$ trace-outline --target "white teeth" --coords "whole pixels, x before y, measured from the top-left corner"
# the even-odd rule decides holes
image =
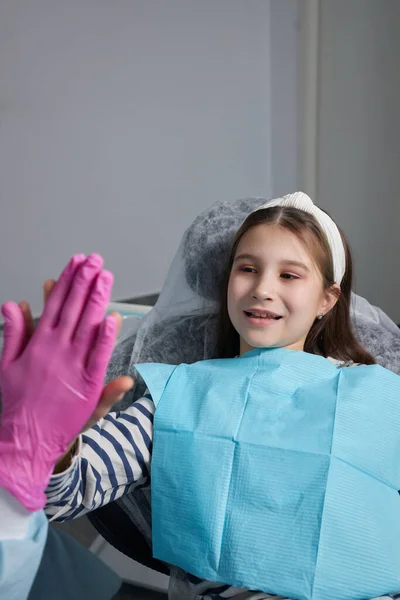
[[[270,320],[275,319],[275,320],[279,318],[279,317],[271,315],[272,314],[262,314],[255,312],[250,312],[250,311],[247,313],[251,316],[258,318],[268,319]]]

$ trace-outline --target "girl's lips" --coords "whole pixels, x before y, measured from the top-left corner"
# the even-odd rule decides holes
[[[251,313],[247,312],[248,311],[243,311],[245,317],[247,321],[251,324],[259,326],[270,326],[277,323],[281,320],[281,317],[277,318],[269,317],[264,317],[252,316]]]
[[[281,318],[281,316],[273,311],[268,310],[261,308],[250,308],[243,311],[249,316],[264,318],[279,319]]]

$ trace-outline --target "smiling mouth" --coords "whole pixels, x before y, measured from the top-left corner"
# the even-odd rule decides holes
[[[277,321],[281,319],[282,317],[273,313],[272,313],[265,311],[261,312],[257,311],[252,312],[250,311],[244,311],[244,313],[247,317],[255,319],[261,319],[269,321],[273,320]]]

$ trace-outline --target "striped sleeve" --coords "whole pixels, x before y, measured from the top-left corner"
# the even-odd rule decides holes
[[[47,501],[45,511],[50,520],[61,521],[75,518],[115,500],[136,487],[150,485],[150,466],[152,449],[154,405],[148,390],[144,396],[124,410],[110,413],[82,435],[73,462],[67,470],[52,477],[46,491]]]

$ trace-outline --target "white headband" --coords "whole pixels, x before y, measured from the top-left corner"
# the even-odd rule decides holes
[[[271,200],[260,206],[257,210],[279,206],[285,206],[295,208],[306,212],[314,216],[322,230],[326,235],[331,251],[333,262],[335,283],[340,284],[344,276],[346,267],[345,252],[341,236],[337,226],[329,216],[315,205],[309,196],[302,192],[296,192],[279,198]]]

